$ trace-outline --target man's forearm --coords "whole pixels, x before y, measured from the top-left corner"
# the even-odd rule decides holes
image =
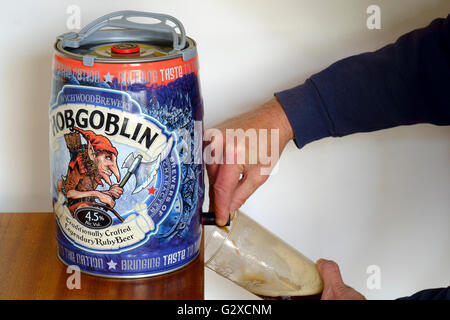
[[[396,43],[387,46],[377,51],[353,56],[337,62],[321,72],[312,76],[302,85],[276,94],[288,117],[294,131],[296,142],[299,148],[312,141],[331,136],[343,136],[357,132],[367,132],[402,125],[421,123],[430,123],[438,125],[450,125],[450,93],[450,16],[445,19],[436,19],[428,27],[410,32],[399,38]]]

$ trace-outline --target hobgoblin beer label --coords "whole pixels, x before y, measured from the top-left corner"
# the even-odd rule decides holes
[[[141,245],[157,232],[160,224],[171,210],[177,197],[180,181],[180,164],[177,153],[174,149],[175,134],[169,131],[155,119],[143,114],[138,104],[125,92],[81,86],[65,85],[58,95],[57,102],[50,112],[50,128],[55,162],[67,165],[67,173],[57,181],[58,192],[63,195],[55,204],[55,211],[60,228],[69,241],[75,246],[91,252],[123,252]],[[92,202],[98,202],[116,211],[124,221],[113,224],[107,211],[100,207],[96,208]],[[117,187],[128,171],[134,176],[134,182],[124,184],[122,193],[115,195],[113,189]],[[68,136],[74,141],[78,142],[79,149],[67,145],[66,140]],[[132,167],[134,160],[136,168]]]
[[[203,111],[197,76],[197,57],[185,62],[180,58],[149,63],[133,64],[115,64],[97,63],[90,67],[84,66],[81,62],[56,54],[54,58],[53,75],[53,89],[49,112],[50,151],[53,207],[57,224],[57,237],[60,257],[65,263],[79,265],[83,271],[106,276],[130,277],[160,274],[179,268],[194,259],[199,251],[201,234],[200,215],[204,192],[202,164],[194,161],[194,154],[186,154],[186,150],[194,150],[194,140],[185,137],[201,137],[201,129],[194,125],[202,120]]]

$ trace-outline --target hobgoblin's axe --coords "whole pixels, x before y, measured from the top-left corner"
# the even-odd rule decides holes
[[[121,168],[126,168],[127,170],[126,174],[120,182],[118,187],[123,188],[133,174],[135,175],[136,180],[136,184],[132,194],[136,194],[146,188],[152,182],[156,175],[160,164],[160,154],[157,159],[151,162],[144,162],[141,154],[130,153],[125,160]]]
[[[131,194],[136,194],[149,186],[155,178],[158,169],[160,165],[161,159],[165,159],[168,155],[168,153],[172,150],[172,146],[174,142],[174,138],[170,137],[166,144],[162,144],[155,148],[156,152],[160,151],[156,160],[149,162],[143,162],[143,156],[137,152],[133,152],[129,154],[122,164],[122,168],[127,168],[127,172],[122,180],[120,181],[119,185],[122,189],[134,173],[136,180],[135,188]]]

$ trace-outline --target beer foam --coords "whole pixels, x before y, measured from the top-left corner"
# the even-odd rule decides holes
[[[300,262],[295,258],[290,261],[286,261],[292,268],[292,272],[297,273],[299,276],[300,281],[294,281],[290,278],[280,274],[274,269],[254,272],[251,268],[245,268],[241,270],[240,276],[237,280],[241,286],[245,287],[249,291],[257,295],[272,297],[295,296],[300,296],[313,295],[322,292],[323,288],[322,280],[318,274],[315,265],[304,262]]]
[[[265,261],[258,263],[247,264],[241,268],[239,276],[237,278],[236,282],[251,292],[257,295],[273,297],[294,296],[302,296],[318,294],[323,290],[323,284],[318,272],[316,265],[309,259],[291,247],[280,241],[272,243],[272,250],[277,253],[277,259],[272,261]],[[255,245],[263,242],[259,235],[255,233],[251,240]],[[237,245],[235,249],[238,254],[243,254]]]

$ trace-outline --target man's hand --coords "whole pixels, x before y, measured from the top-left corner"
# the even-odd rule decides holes
[[[221,226],[225,224],[229,216],[243,204],[255,190],[265,182],[287,143],[293,138],[293,131],[285,113],[277,99],[275,97],[261,106],[251,111],[226,121],[212,129],[207,130],[205,134],[220,131],[219,135],[213,135],[208,148],[216,151],[220,150],[222,155],[222,163],[206,163],[209,180],[210,210],[216,212],[216,223]],[[227,139],[227,132],[234,132],[228,129],[236,130],[240,129],[244,132],[254,131],[257,137],[256,144],[247,139],[240,145],[236,143],[234,137]],[[262,128],[267,134],[264,144],[260,144]],[[268,157],[261,160],[262,149],[266,151]],[[275,158],[272,153],[273,149],[277,154]],[[239,163],[239,159],[245,160]]]
[[[324,288],[322,293],[321,300],[365,300],[364,296],[352,288],[345,285],[342,279],[339,267],[336,262],[330,260],[320,259],[317,262],[318,271],[323,280],[324,284]]]

